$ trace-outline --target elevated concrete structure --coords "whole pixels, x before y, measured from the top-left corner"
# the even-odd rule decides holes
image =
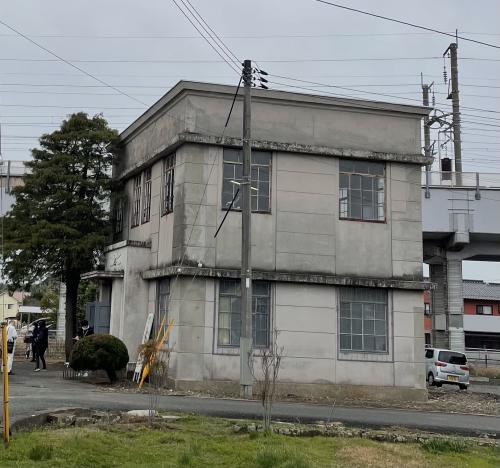
[[[464,338],[463,298],[462,283],[462,260],[491,261],[500,261],[500,174],[456,173],[431,173],[430,177],[423,174],[422,182],[423,186],[422,194],[424,261],[430,265],[430,280],[437,284],[433,294],[433,345],[463,351],[465,347]]]

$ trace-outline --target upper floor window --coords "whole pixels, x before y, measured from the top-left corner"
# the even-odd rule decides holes
[[[122,198],[118,198],[115,203],[115,219],[114,230],[115,234],[119,234],[122,233],[124,226],[124,210],[125,206],[124,199]]]
[[[174,180],[175,158],[175,153],[165,158],[163,161],[162,188],[162,215],[163,215],[173,212],[174,200]]]
[[[493,313],[493,309],[491,305],[476,305],[476,314],[481,315],[492,315]]]
[[[241,280],[225,279],[220,282],[219,293],[218,330],[218,342],[219,346],[239,346],[241,331]],[[252,284],[252,319],[253,345],[256,347],[265,347],[269,345],[269,330],[271,301],[270,294],[271,287],[269,282],[261,281],[254,281]]]
[[[150,220],[151,202],[152,170],[153,169],[149,168],[144,171],[144,186],[142,208],[142,223],[146,223]]]
[[[382,289],[353,287],[340,288],[340,309],[339,332],[339,350],[344,351],[375,352],[388,352],[388,346],[387,290]]]
[[[432,315],[431,314],[431,304],[429,303],[424,303],[424,314],[428,316]]]
[[[133,180],[132,216],[131,219],[131,227],[137,227],[140,223],[140,214],[141,196],[142,174],[138,174],[140,175],[135,176]]]
[[[271,176],[271,169],[272,153],[265,151],[252,151],[251,178],[252,189],[251,194],[252,212],[270,212]],[[240,190],[233,203],[233,209],[241,209],[241,187],[237,184],[242,182],[243,158],[243,154],[242,150],[224,148],[223,159],[223,177],[222,208],[227,209],[235,196],[238,189]]]
[[[385,163],[340,159],[339,164],[340,179],[339,186],[339,199],[340,219],[346,219],[372,221],[385,221]]]

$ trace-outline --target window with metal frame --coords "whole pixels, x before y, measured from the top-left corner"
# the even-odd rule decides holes
[[[118,198],[115,203],[115,207],[114,232],[116,234],[120,234],[123,232],[124,224],[124,215],[125,203],[123,198]]]
[[[152,328],[155,335],[156,336],[163,322],[162,332],[166,329],[168,325],[168,309],[170,290],[170,282],[169,278],[162,278],[157,281],[157,301],[154,319]]]
[[[141,196],[142,174],[138,174],[140,175],[135,176],[133,180],[133,198],[132,207],[131,226],[132,228],[138,226],[140,223],[140,214]]]
[[[252,212],[258,212],[269,213],[271,209],[270,207],[271,191],[271,175],[272,153],[265,151],[258,151],[252,151],[251,177],[252,185],[251,196]],[[242,150],[228,148],[224,148],[223,159],[223,179],[222,202],[222,208],[227,210],[238,189],[240,189],[240,191],[233,204],[233,209],[241,209],[241,188],[238,184],[242,182],[243,159],[243,154]]]
[[[241,328],[241,314],[242,310],[241,297],[241,280],[226,279],[220,281],[219,290],[218,333],[218,345],[238,347],[240,342]],[[265,347],[269,346],[270,323],[271,291],[271,287],[269,282],[261,281],[254,281],[252,284],[252,319],[253,345],[256,347]]]
[[[492,315],[493,313],[493,309],[491,305],[476,305],[476,314],[479,315]]]
[[[388,327],[387,308],[388,301],[387,290],[371,288],[353,288],[347,287],[340,289],[339,347],[341,351],[384,353],[388,352]]]
[[[344,219],[370,221],[385,221],[385,163],[379,162],[348,160],[340,159],[339,164],[339,213],[340,219]]]
[[[151,206],[151,195],[152,179],[151,181],[152,175],[152,170],[153,169],[149,168],[144,171],[144,189],[143,193],[142,214],[142,223],[149,222],[150,218]]]
[[[162,215],[165,215],[169,213],[173,212],[174,200],[174,182],[175,160],[175,154],[171,154],[163,160],[162,188]]]
[[[429,316],[431,315],[431,304],[429,303],[424,303],[424,315]]]

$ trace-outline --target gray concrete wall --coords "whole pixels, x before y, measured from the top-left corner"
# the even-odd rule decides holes
[[[284,353],[279,379],[281,383],[350,386],[375,385],[385,387],[401,387],[421,390],[425,389],[423,308],[420,291],[394,291],[390,294],[388,319],[389,349],[387,353],[342,353],[337,349],[338,297],[338,288],[329,286],[274,283],[272,296],[273,308],[272,326],[278,330],[278,345],[283,347]],[[239,359],[238,348],[217,348],[217,318],[215,312],[217,306],[218,288],[217,282],[211,279],[198,279],[182,278],[175,280],[171,304],[170,317],[176,321],[169,343],[173,346],[170,375],[175,380],[182,381],[184,386],[189,381],[237,382],[239,378]],[[258,375],[258,358],[255,359],[255,370]]]

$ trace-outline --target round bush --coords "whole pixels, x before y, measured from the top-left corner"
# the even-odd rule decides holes
[[[111,335],[92,335],[81,339],[75,344],[70,357],[70,367],[77,371],[92,370],[104,370],[112,383],[116,381],[116,371],[123,369],[127,365],[129,358],[127,348],[121,340]]]

